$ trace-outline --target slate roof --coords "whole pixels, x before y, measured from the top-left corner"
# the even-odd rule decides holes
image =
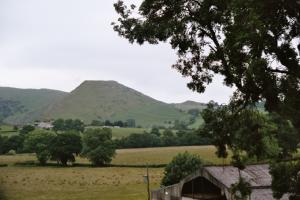
[[[241,173],[242,177],[250,183],[252,189],[251,200],[275,200],[272,195],[271,184],[272,178],[269,172],[269,165],[265,164],[261,165],[250,165],[245,168]],[[225,186],[228,190],[231,186],[231,185],[237,183],[239,179],[239,174],[238,169],[232,166],[223,166],[225,167],[217,166],[209,166],[204,168],[212,176]],[[288,195],[286,195],[280,200],[288,200]]]

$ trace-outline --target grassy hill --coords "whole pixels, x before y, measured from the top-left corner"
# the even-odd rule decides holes
[[[169,121],[182,120],[188,120],[188,114],[182,112],[173,106],[154,99],[139,92],[125,86],[114,81],[86,81],[66,96],[60,101],[49,106],[44,114],[44,118],[78,118],[82,120],[86,123],[88,123],[96,119],[101,120],[105,120],[107,119],[113,121],[120,120],[135,119],[137,125],[148,127],[154,125],[163,125]]]
[[[64,97],[67,93],[60,91],[45,89],[21,89],[5,87],[0,87],[0,118],[4,123],[17,124],[23,124],[29,122],[31,122],[35,120],[40,119],[41,115],[44,111],[44,110],[49,104],[59,100]]]
[[[201,111],[202,110],[206,108],[207,104],[193,101],[186,101],[182,103],[177,103],[171,104],[178,109],[183,110],[181,111],[186,111],[186,112],[192,109],[197,109]]]

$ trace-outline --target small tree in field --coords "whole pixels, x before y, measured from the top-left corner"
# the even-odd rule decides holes
[[[36,130],[34,131],[29,133],[26,138],[24,144],[24,149],[29,152],[33,152],[36,153],[37,158],[40,164],[45,165],[48,159],[49,160],[51,156],[51,155],[49,150],[51,142],[53,141],[56,136],[56,134],[50,131],[42,130]]]
[[[68,161],[73,162],[75,162],[75,155],[77,155],[81,152],[82,148],[82,144],[80,135],[76,132],[65,132],[57,135],[52,141],[49,149],[51,154],[51,159],[55,160],[59,162],[64,166],[66,166]]]
[[[83,142],[83,150],[82,155],[88,158],[94,165],[99,166],[104,165],[110,163],[115,154],[115,146],[112,140],[112,134],[111,129],[103,128],[105,129],[89,129],[84,133]]]
[[[172,161],[166,166],[164,172],[164,176],[162,180],[161,185],[166,186],[178,183],[181,179],[185,177],[199,169],[202,165],[202,162],[200,158],[196,155],[186,152],[182,154],[181,153],[174,157]]]

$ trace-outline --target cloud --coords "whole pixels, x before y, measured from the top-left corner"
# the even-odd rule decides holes
[[[116,20],[117,16],[113,8],[114,1],[107,0],[103,1],[90,0],[86,1],[78,0],[53,0],[49,1],[31,0],[22,1],[16,0],[0,1],[0,68],[1,74],[0,85],[27,88],[50,88],[70,91],[80,84],[82,80],[115,80],[155,98],[163,101],[172,102],[184,101],[189,99],[206,102],[212,99],[222,103],[227,102],[232,90],[222,86],[222,78],[218,77],[213,85],[209,87],[206,93],[201,95],[190,91],[186,86],[187,81],[170,66],[176,62],[176,54],[167,43],[154,46],[148,45],[139,46],[130,44],[124,39],[119,37],[112,29],[110,23]]]

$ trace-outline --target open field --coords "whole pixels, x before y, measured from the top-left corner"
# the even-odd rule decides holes
[[[118,200],[122,199],[129,200],[142,200],[146,199],[146,186],[143,182],[143,176],[145,173],[145,169],[135,168],[62,168],[40,167],[6,167],[0,169],[0,185],[2,185],[3,196],[5,200],[69,200]],[[150,169],[150,179],[152,183],[151,188],[158,188],[162,174],[162,169]]]
[[[21,162],[36,161],[35,154],[22,154],[11,156],[0,156],[0,164],[8,164],[8,167],[0,167],[0,200],[29,200],[33,199],[38,200],[98,200],[146,200],[146,187],[143,181],[143,175],[147,172],[145,168],[116,167],[98,168],[89,167],[88,165],[84,167],[65,167],[67,168],[52,166],[41,167],[35,166],[15,166],[15,162]],[[117,156],[113,159],[113,164],[133,165],[152,164],[160,164],[167,163],[178,153],[186,151],[197,154],[207,162],[218,164],[223,163],[222,159],[218,159],[214,154],[215,148],[211,146],[196,146],[194,147],[174,147],[154,148],[132,149],[117,150]],[[151,189],[158,188],[161,179],[163,175],[163,168],[149,168],[151,185]],[[90,162],[87,159],[78,157],[75,162],[85,164]]]
[[[165,164],[169,163],[174,156],[179,153],[182,153],[186,151],[199,155],[201,159],[203,159],[206,163],[219,164],[223,164],[223,159],[216,158],[215,152],[215,148],[212,146],[191,146],[187,147],[168,147],[152,148],[130,149],[125,149],[117,150],[117,156],[113,159],[112,164],[121,165],[134,165],[157,164]],[[18,162],[36,161],[36,158],[34,154],[18,154],[13,156],[5,155],[0,156],[0,164],[5,164],[12,165]],[[90,162],[86,158],[76,157],[76,163],[81,163],[85,164]],[[225,164],[229,162],[228,160],[225,160]]]
[[[70,199],[81,200],[118,200],[122,199],[127,200],[142,200],[146,199],[146,187],[142,180],[145,173],[145,168],[132,168],[126,167],[122,168],[114,167],[103,168],[81,167],[69,167],[65,168],[59,167],[45,167],[13,166],[17,162],[36,161],[35,154],[23,154],[11,156],[0,156],[0,164],[9,164],[9,167],[0,167],[0,185],[6,200],[27,200],[31,199],[42,200],[66,200]],[[155,148],[133,149],[117,150],[117,156],[113,159],[113,164],[121,164],[136,165],[149,163],[150,164],[157,164],[168,163],[177,153],[186,151],[200,155],[204,159],[216,163],[221,163],[222,161],[216,158],[214,154],[214,147],[210,146],[205,146],[201,147],[173,147]],[[151,189],[158,188],[161,179],[163,175],[163,168],[150,169]],[[77,158],[77,163],[88,163],[88,160],[81,158]],[[1,198],[1,190],[0,192],[0,200]]]

